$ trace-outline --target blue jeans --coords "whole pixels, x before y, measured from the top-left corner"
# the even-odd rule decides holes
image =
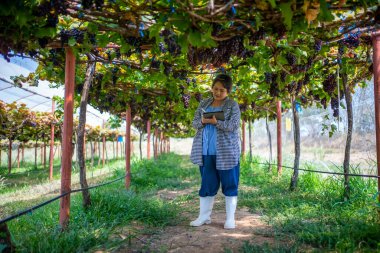
[[[222,188],[222,193],[226,196],[238,196],[238,189],[240,169],[240,162],[234,167],[228,170],[216,170],[216,155],[203,155],[203,166],[200,166],[200,172],[202,180],[201,185],[199,192],[199,197],[215,196],[219,189],[221,182]]]

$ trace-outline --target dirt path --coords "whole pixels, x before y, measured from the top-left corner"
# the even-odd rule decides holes
[[[223,228],[225,220],[225,207],[224,196],[220,194],[216,196],[212,218],[212,223],[209,225],[204,225],[200,227],[190,227],[189,222],[197,217],[198,211],[198,201],[197,197],[190,200],[181,202],[182,218],[179,224],[175,226],[169,226],[162,230],[154,233],[139,234],[133,239],[113,249],[95,251],[98,253],[103,252],[157,252],[204,253],[231,252],[238,252],[246,241],[256,245],[262,245],[266,243],[270,245],[279,244],[275,240],[272,228],[264,223],[260,214],[250,213],[248,208],[239,206],[236,212],[236,229],[232,230],[227,230]],[[194,189],[187,189],[181,192],[175,191],[159,191],[158,196],[167,200],[192,192],[194,195]],[[119,238],[127,238],[131,230],[126,227],[116,231]],[[144,231],[143,227],[135,229],[135,231]],[[285,244],[287,242],[279,242]]]

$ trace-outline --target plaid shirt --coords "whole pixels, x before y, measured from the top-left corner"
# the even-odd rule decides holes
[[[216,126],[217,132],[216,155],[217,159],[216,168],[219,170],[226,170],[231,169],[238,164],[240,156],[240,138],[239,134],[240,122],[240,110],[237,102],[227,97],[221,106],[225,116],[225,121],[218,120]],[[193,127],[197,130],[197,132],[194,138],[190,158],[193,163],[201,166],[203,165],[202,152],[202,135],[204,127],[201,121],[202,117],[202,109],[206,110],[207,107],[213,102],[213,98],[211,97],[200,102],[200,104],[197,109],[192,123]]]

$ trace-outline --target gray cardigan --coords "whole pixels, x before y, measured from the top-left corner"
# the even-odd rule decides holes
[[[239,133],[240,123],[240,110],[237,102],[227,97],[221,105],[225,115],[225,121],[218,120],[216,125],[217,133],[216,153],[217,159],[216,168],[219,170],[226,170],[231,169],[238,164],[240,156],[240,137]],[[202,152],[202,135],[204,126],[201,121],[202,117],[202,109],[206,109],[213,101],[212,97],[201,101],[196,111],[192,124],[197,131],[197,132],[194,138],[190,158],[193,163],[201,166],[203,165]]]

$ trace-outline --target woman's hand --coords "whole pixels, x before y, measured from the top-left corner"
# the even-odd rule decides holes
[[[207,119],[209,118],[204,118],[202,115],[202,123],[205,124],[211,124],[216,125],[217,123],[217,121],[215,115],[212,116],[214,117]]]

